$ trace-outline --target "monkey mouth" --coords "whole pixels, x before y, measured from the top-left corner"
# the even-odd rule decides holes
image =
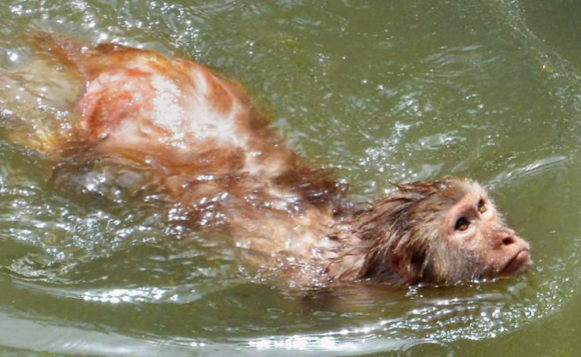
[[[515,254],[514,258],[511,258],[504,268],[501,270],[501,274],[506,275],[511,275],[521,271],[523,272],[527,270],[530,265],[530,254],[528,249],[524,249]]]

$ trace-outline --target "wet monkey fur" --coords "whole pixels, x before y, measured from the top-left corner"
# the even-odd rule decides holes
[[[191,225],[218,226],[227,230],[250,264],[266,269],[277,269],[303,283],[323,285],[360,281],[405,285],[421,283],[447,284],[522,273],[530,266],[529,244],[508,227],[485,190],[477,182],[461,178],[397,185],[395,192],[368,205],[349,202],[347,187],[328,172],[312,164],[288,148],[238,85],[189,60],[168,58],[155,52],[106,43],[92,47],[68,38],[35,32],[31,35],[42,58],[16,71],[0,71],[0,107],[5,121],[18,124],[4,125],[4,137],[56,161],[74,158],[81,160],[105,160],[147,172],[145,185],[168,201],[189,209]],[[51,80],[54,90],[43,94],[28,83],[39,80],[33,73],[44,73],[42,80]],[[39,95],[48,109],[33,106]],[[27,89],[16,97],[15,90],[19,85]],[[26,105],[26,96],[30,97],[28,110],[22,110]]]

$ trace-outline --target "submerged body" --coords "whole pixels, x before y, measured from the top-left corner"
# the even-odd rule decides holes
[[[447,283],[512,274],[526,270],[529,264],[529,245],[507,228],[483,188],[470,180],[456,179],[399,186],[398,192],[367,207],[361,207],[348,201],[346,187],[327,172],[309,163],[287,147],[275,133],[237,84],[219,77],[204,67],[191,61],[167,58],[157,53],[108,44],[89,49],[72,40],[36,34],[36,40],[52,59],[68,72],[79,93],[65,119],[52,117],[58,124],[36,129],[24,136],[13,135],[14,139],[54,159],[76,156],[84,160],[104,159],[150,172],[146,184],[165,199],[178,204],[188,213],[190,222],[202,226],[220,225],[227,228],[238,246],[246,252],[245,259],[256,266],[271,269],[278,266],[300,283],[326,284],[333,282],[362,280],[403,284],[423,282]]]

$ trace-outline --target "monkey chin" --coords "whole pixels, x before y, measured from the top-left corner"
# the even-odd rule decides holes
[[[525,248],[518,252],[512,257],[501,271],[500,274],[502,276],[512,276],[524,273],[530,269],[532,262],[530,258],[530,254],[529,249]]]

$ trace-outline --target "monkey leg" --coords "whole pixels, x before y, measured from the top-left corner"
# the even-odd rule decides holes
[[[65,71],[61,71],[52,61],[44,59],[37,59],[13,72],[0,69],[0,136],[5,139],[18,145],[24,146],[48,157],[58,156],[61,151],[69,146],[72,138],[72,123],[74,116],[72,109],[75,101],[82,91],[82,82]]]

